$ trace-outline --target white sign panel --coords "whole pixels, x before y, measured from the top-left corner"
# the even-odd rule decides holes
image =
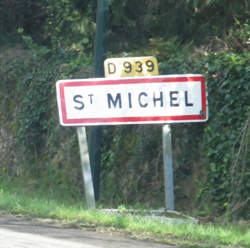
[[[140,77],[112,79],[103,78],[71,80],[61,80],[57,82],[57,97],[60,119],[60,123],[65,126],[109,125],[123,124],[160,123],[193,122],[206,121],[208,117],[205,83],[202,75],[171,75],[167,76],[160,76]]]

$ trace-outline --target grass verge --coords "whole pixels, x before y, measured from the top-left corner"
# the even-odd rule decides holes
[[[189,223],[181,224],[177,224],[166,222],[161,222],[141,216],[124,214],[116,215],[106,214],[99,210],[87,210],[84,206],[84,201],[77,200],[73,200],[71,196],[67,193],[52,191],[41,186],[35,188],[26,187],[24,182],[11,182],[2,179],[0,185],[0,210],[37,217],[51,218],[73,224],[81,223],[85,225],[94,226],[98,229],[103,229],[122,232],[126,233],[138,238],[149,238],[154,240],[168,243],[173,245],[189,247],[250,247],[250,231],[249,226],[239,226],[231,224],[195,224]]]

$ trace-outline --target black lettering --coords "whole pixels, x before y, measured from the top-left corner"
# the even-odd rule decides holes
[[[174,102],[177,101],[178,91],[170,91],[170,106],[173,107],[178,107],[179,105],[180,104]]]
[[[132,102],[131,93],[128,93],[128,98],[129,108],[132,108]]]
[[[157,100],[158,101],[160,101],[160,105],[162,108],[163,104],[163,92],[160,92],[160,97],[158,98],[156,98],[155,93],[154,91],[153,97],[154,107],[156,107]]]
[[[148,106],[148,103],[144,103],[144,105],[141,101],[141,97],[143,96],[147,97],[147,94],[145,92],[141,92],[138,97],[138,99],[140,107],[143,107],[144,108]]]
[[[117,94],[115,100],[113,98],[111,94],[112,93],[108,93],[107,95],[108,105],[109,110],[112,106],[111,104],[113,104],[113,106],[115,109],[118,103],[120,109],[121,107],[122,109],[121,94],[119,93]]]
[[[154,70],[154,64],[151,60],[147,60],[146,62],[146,66],[148,67],[147,71],[149,72],[153,72]]]
[[[114,74],[116,71],[116,67],[114,63],[108,63],[108,70],[109,74]]]
[[[188,100],[188,93],[189,92],[185,91],[185,106],[193,106],[193,103],[189,103]]]
[[[141,73],[143,70],[142,63],[140,61],[136,61],[135,63],[138,67],[136,70],[136,72]]]
[[[132,66],[130,62],[126,61],[123,63],[124,69],[125,67],[124,71],[127,73],[131,73],[132,69]]]
[[[88,95],[90,99],[90,104],[94,103],[93,102],[93,97],[92,99],[93,95],[94,94],[90,94]]]
[[[74,102],[76,102],[76,103],[81,105],[79,106],[75,106],[74,108],[78,110],[82,110],[84,108],[84,104],[83,101],[79,100],[84,98],[80,95],[75,95],[73,98]]]

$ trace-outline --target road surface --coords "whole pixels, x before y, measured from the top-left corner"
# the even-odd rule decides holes
[[[176,248],[175,246],[171,246],[164,244],[156,243],[149,241],[141,241],[107,233],[99,233],[94,231],[80,230],[82,229],[64,227],[60,225],[45,223],[32,219],[19,218],[15,216],[0,213],[0,248],[126,248]]]

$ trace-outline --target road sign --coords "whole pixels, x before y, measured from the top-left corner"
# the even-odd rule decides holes
[[[141,76],[146,76],[157,75],[159,74],[158,67],[158,63],[156,58],[152,56],[149,56],[145,57],[136,57],[114,58],[109,58],[104,61],[105,75],[107,77],[122,77]]]
[[[178,75],[120,78],[114,79],[104,78],[88,79],[66,80],[61,80],[57,82],[57,97],[60,119],[60,123],[65,126],[109,125],[126,124],[161,123],[195,122],[206,121],[208,117],[205,82],[201,75],[186,74],[188,75]]]

